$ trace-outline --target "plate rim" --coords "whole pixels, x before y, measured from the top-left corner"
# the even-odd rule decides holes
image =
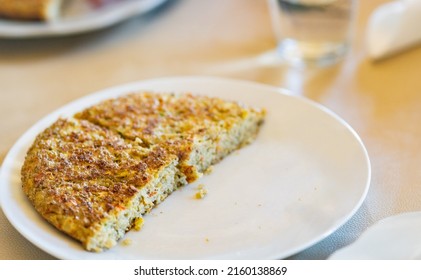
[[[308,248],[316,244],[330,235],[351,219],[362,205],[367,196],[371,182],[371,164],[368,152],[361,138],[353,128],[342,118],[330,109],[319,103],[304,96],[294,95],[290,90],[257,82],[246,80],[212,76],[206,76],[195,75],[191,76],[173,76],[150,79],[146,79],[110,87],[87,94],[68,103],[49,113],[37,121],[20,136],[6,155],[0,170],[0,207],[8,220],[18,232],[39,249],[51,255],[60,259],[73,259],[67,255],[55,252],[47,247],[40,244],[41,242],[31,236],[19,225],[13,219],[13,214],[3,208],[4,201],[5,181],[6,171],[10,170],[12,162],[25,143],[27,137],[37,131],[42,131],[42,127],[46,127],[61,115],[61,112],[71,107],[75,104],[95,101],[97,102],[109,98],[109,96],[117,96],[126,94],[135,90],[140,90],[144,84],[150,84],[171,83],[183,81],[185,83],[191,82],[208,83],[224,83],[234,85],[250,86],[266,90],[272,91],[285,96],[296,99],[320,110],[332,117],[350,132],[357,142],[363,153],[367,169],[367,176],[363,191],[360,196],[358,201],[351,210],[338,221],[322,233],[317,235],[298,246],[277,254],[268,256],[267,259],[272,259],[287,258]],[[100,95],[100,99],[96,98]]]

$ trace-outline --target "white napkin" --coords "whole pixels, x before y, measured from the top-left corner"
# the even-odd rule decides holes
[[[421,260],[421,211],[416,212],[408,212],[392,216],[379,221],[370,227],[352,244],[337,251],[328,258],[332,260],[346,259],[351,260],[373,259],[382,260]]]
[[[381,6],[376,9],[371,16],[368,23],[367,38],[368,52],[370,57],[374,59],[378,59],[386,57],[421,43],[421,0],[400,0],[381,5]]]

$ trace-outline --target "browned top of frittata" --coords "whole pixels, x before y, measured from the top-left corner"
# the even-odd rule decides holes
[[[93,123],[112,130],[120,134],[125,138],[140,141],[144,147],[158,144],[179,158],[179,168],[187,177],[187,181],[191,182],[198,178],[199,174],[188,162],[196,143],[207,141],[218,143],[220,135],[229,131],[233,126],[242,122],[252,114],[259,119],[263,120],[265,112],[260,110],[246,107],[239,103],[226,101],[219,98],[189,94],[160,94],[148,92],[141,92],[124,95],[113,99],[109,99],[86,109],[75,115],[76,118],[88,120]]]
[[[263,115],[265,113],[251,108],[247,108],[236,102],[229,102],[218,98],[188,94],[157,94],[145,92],[146,93],[135,93],[104,101],[83,111],[75,116],[76,118],[85,119],[102,126],[113,129],[125,137],[132,140],[141,139],[145,146],[171,140],[171,141],[187,139],[191,139],[196,136],[209,137],[217,137],[220,131],[227,130],[241,119],[245,119],[250,113],[254,113]]]
[[[134,141],[128,141],[121,138],[118,134],[83,120],[69,119],[60,119],[38,136],[28,152],[22,171],[23,190],[39,212],[51,223],[58,228],[71,234],[77,239],[81,239],[95,229],[95,224],[114,211],[126,207],[127,202],[162,169],[170,163],[177,160],[175,156],[167,154],[166,150],[159,147],[148,149],[143,148]]]

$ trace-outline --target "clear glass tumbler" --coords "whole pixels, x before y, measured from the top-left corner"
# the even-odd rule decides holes
[[[286,61],[293,64],[307,64],[328,65],[339,61],[347,51],[351,43],[357,5],[357,0],[268,0],[274,31],[278,41],[278,51],[282,58]]]

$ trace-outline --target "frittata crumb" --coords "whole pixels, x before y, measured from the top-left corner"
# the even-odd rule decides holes
[[[197,189],[198,189],[198,190],[195,195],[196,199],[202,199],[206,196],[208,191],[205,189],[203,184],[200,184]]]
[[[132,240],[128,238],[125,239],[120,243],[124,246],[128,246],[132,244]]]

